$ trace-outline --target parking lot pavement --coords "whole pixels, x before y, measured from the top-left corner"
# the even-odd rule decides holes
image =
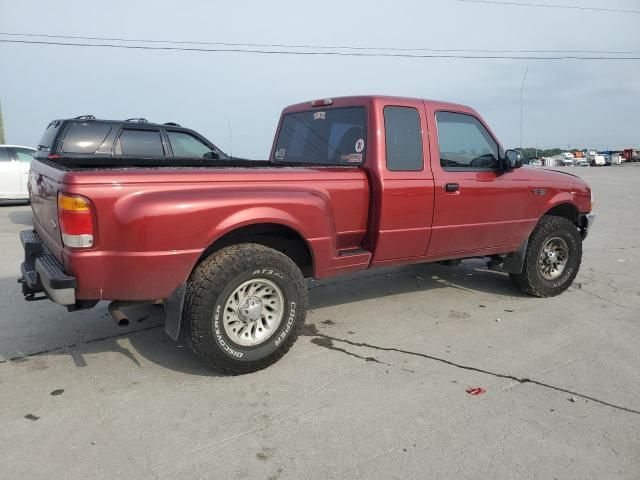
[[[22,254],[16,232],[30,225],[30,208],[23,206],[0,207],[0,469],[3,479],[322,479],[455,478],[636,479],[640,477],[640,267],[640,168],[633,165],[613,168],[569,168],[589,181],[595,192],[597,221],[585,245],[582,269],[572,288],[557,298],[537,299],[521,295],[503,274],[486,270],[481,262],[472,259],[457,267],[422,265],[370,272],[311,284],[311,308],[303,336],[283,360],[262,372],[238,377],[219,376],[208,371],[184,345],[173,343],[163,332],[160,306],[132,311],[132,327],[119,330],[107,315],[106,304],[73,315],[50,302],[23,302],[16,279]],[[487,392],[474,397],[465,390],[479,386]]]

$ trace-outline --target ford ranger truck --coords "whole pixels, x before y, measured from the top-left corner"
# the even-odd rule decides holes
[[[583,242],[593,221],[591,189],[582,179],[570,174],[524,166],[519,151],[504,149],[477,111],[461,105],[418,99],[377,96],[357,96],[304,102],[283,110],[268,161],[240,161],[221,155],[173,154],[179,150],[170,125],[118,123],[103,132],[85,154],[65,154],[65,146],[79,139],[65,140],[76,124],[91,129],[92,119],[49,125],[32,164],[29,180],[34,229],[20,233],[25,255],[21,281],[25,299],[47,297],[71,311],[94,306],[99,300],[112,300],[109,309],[116,320],[127,323],[121,308],[138,303],[164,301],[167,333],[176,340],[181,332],[197,355],[214,368],[233,374],[252,372],[274,363],[292,347],[305,320],[308,299],[305,277],[324,278],[380,267],[431,262],[454,264],[465,258],[481,257],[506,273],[521,290],[538,298],[558,295],[570,286],[580,268]]]

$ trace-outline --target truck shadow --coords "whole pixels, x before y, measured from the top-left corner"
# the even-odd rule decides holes
[[[24,210],[16,210],[9,212],[8,216],[12,223],[17,225],[32,226],[32,211],[26,207]]]
[[[471,294],[479,292],[511,297],[526,297],[523,293],[512,284],[507,274],[487,269],[483,260],[467,260],[458,266],[452,267],[435,264],[421,264],[370,271],[323,281],[309,281],[310,301],[310,308],[322,308],[387,296],[399,295],[419,291],[424,292],[435,289],[452,288],[465,291]]]
[[[164,312],[161,306],[149,306],[126,309],[132,325],[124,329],[116,326],[107,311],[108,302],[101,302],[91,310],[69,313],[63,308],[48,301],[26,302],[22,300],[19,286],[14,278],[1,278],[0,283],[0,305],[2,309],[0,324],[3,334],[0,340],[0,368],[9,363],[20,364],[26,371],[48,369],[54,357],[68,358],[69,362],[61,364],[82,369],[96,363],[113,362],[114,368],[125,368],[144,369],[150,362],[161,367],[192,375],[213,376],[217,375],[196,357],[184,341],[174,342],[164,332]]]
[[[126,329],[120,329],[114,325],[106,310],[107,303],[103,302],[91,310],[69,314],[57,306],[45,301],[33,305],[21,300],[11,308],[20,319],[28,336],[33,332],[33,341],[28,338],[20,338],[26,345],[33,344],[39,347],[30,351],[25,348],[19,354],[7,348],[0,349],[0,363],[12,362],[24,363],[27,368],[41,369],[48,356],[60,355],[69,357],[77,368],[84,368],[98,355],[113,355],[125,358],[131,367],[143,369],[146,362],[189,375],[219,376],[195,356],[183,339],[175,342],[164,333],[164,313],[162,308],[157,306],[146,306],[126,309],[132,325]],[[511,283],[505,274],[487,270],[481,261],[468,261],[457,267],[448,267],[432,264],[414,265],[360,273],[341,278],[324,281],[310,281],[310,309],[328,307],[377,298],[416,292],[427,292],[434,289],[455,288],[473,294],[479,292],[515,297],[524,296]],[[58,333],[47,339],[47,329],[52,331],[52,316],[56,322],[73,322],[75,329],[65,329],[67,336]],[[0,279],[0,292],[18,291],[14,278]],[[4,330],[12,325],[3,325]]]

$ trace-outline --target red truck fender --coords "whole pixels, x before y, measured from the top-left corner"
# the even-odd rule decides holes
[[[545,215],[553,215],[566,218],[580,228],[580,223],[579,219],[580,215],[578,206],[575,202],[575,195],[570,192],[565,191],[556,193],[545,206],[545,210],[540,219]],[[503,264],[503,272],[520,274],[522,271],[530,235],[538,224],[536,223],[527,234],[526,237],[517,250],[504,257]]]
[[[282,227],[297,235],[300,240],[304,242],[309,253],[312,269],[316,262],[313,244],[308,241],[309,235],[301,222],[286,211],[277,208],[262,206],[254,206],[236,212],[223,219],[210,229],[209,236],[209,247],[204,250],[203,254],[193,266],[192,271],[205,258],[213,252],[217,250],[216,246],[226,246],[224,239],[233,236],[235,232],[241,233],[248,227]],[[172,339],[177,340],[180,333],[182,313],[186,288],[186,279],[171,294],[164,302],[166,314],[165,331]],[[325,225],[321,228],[333,228],[332,225]],[[324,221],[330,223],[328,217],[323,216]]]

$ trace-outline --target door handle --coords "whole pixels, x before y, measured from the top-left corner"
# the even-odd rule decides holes
[[[460,187],[458,183],[445,183],[447,184],[443,185],[444,190],[449,193],[454,192],[456,192],[460,190]]]

